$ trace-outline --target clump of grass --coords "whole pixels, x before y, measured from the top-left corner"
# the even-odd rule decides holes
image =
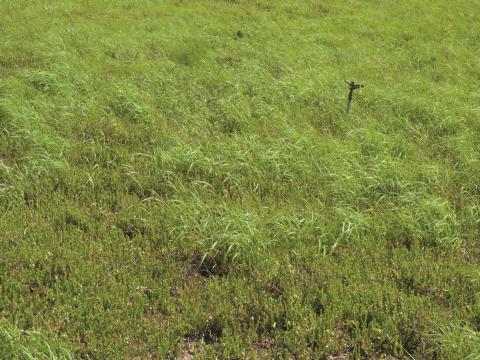
[[[36,331],[26,331],[10,326],[3,322],[0,322],[0,353],[2,358],[16,360],[31,360],[35,359],[56,360],[74,360],[73,354],[55,337],[48,337]]]
[[[253,264],[256,256],[260,256],[269,248],[268,244],[261,235],[258,216],[240,207],[234,207],[222,205],[213,207],[197,202],[196,204],[180,203],[175,211],[178,215],[175,221],[180,225],[173,228],[171,233],[175,242],[182,242],[193,249],[198,254],[196,262],[201,266],[211,268],[211,272],[226,272],[239,263]]]
[[[414,231],[414,236],[418,238],[423,245],[430,246],[442,246],[449,249],[458,249],[462,243],[459,233],[459,225],[454,211],[448,201],[433,198],[425,200],[419,203],[417,210],[414,215],[415,220],[418,225]]]
[[[473,330],[466,325],[452,324],[439,327],[438,330],[430,335],[435,344],[435,352],[443,358],[448,359],[471,359],[473,360],[480,359],[480,332]]]
[[[117,83],[112,91],[112,94],[109,103],[109,110],[116,116],[122,119],[136,123],[149,120],[149,108],[145,100],[141,98],[139,91],[133,85],[122,83]]]
[[[202,61],[207,52],[207,47],[203,39],[199,38],[189,37],[182,41],[176,42],[171,47],[169,51],[169,57],[175,62],[181,65],[188,66],[192,66]]]
[[[30,71],[26,71],[23,75],[26,83],[27,83],[37,90],[44,93],[54,94],[58,90],[57,86],[58,82],[56,75],[52,73],[44,71],[38,71],[34,72]]]

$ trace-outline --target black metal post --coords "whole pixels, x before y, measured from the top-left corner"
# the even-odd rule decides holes
[[[345,114],[348,115],[350,110],[351,103],[353,99],[353,96],[354,90],[364,87],[364,85],[355,83],[355,81],[351,81],[349,82],[345,80],[346,83],[350,86],[349,91],[347,107],[346,106]]]

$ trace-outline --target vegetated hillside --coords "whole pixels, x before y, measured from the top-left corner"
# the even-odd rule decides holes
[[[76,357],[87,359],[156,358],[299,358],[462,358],[480,353],[480,220],[480,62],[480,3],[473,0],[340,1],[192,0],[16,0],[0,2],[0,317],[5,324],[0,331],[0,353],[15,357],[70,358],[66,348]],[[356,93],[349,118],[343,115],[348,88],[343,81],[352,79],[368,85]]]

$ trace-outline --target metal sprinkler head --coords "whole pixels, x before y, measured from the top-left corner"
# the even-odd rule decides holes
[[[357,84],[355,81],[351,80],[350,82],[346,80],[344,80],[349,86],[349,91],[347,107],[346,106],[345,114],[348,115],[350,110],[351,103],[353,99],[353,94],[354,90],[356,90],[360,88],[362,88],[366,85],[361,84]]]

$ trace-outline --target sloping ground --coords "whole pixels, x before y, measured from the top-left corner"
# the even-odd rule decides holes
[[[119,0],[60,1],[16,0],[0,4],[0,318],[23,329],[58,335],[76,357],[89,359],[124,358],[268,358],[417,357],[464,358],[480,349],[480,246],[480,87],[480,5],[476,0],[389,1]],[[347,92],[343,79],[354,79],[368,85],[356,93],[350,117],[343,116]],[[1,354],[9,346],[0,341]]]

